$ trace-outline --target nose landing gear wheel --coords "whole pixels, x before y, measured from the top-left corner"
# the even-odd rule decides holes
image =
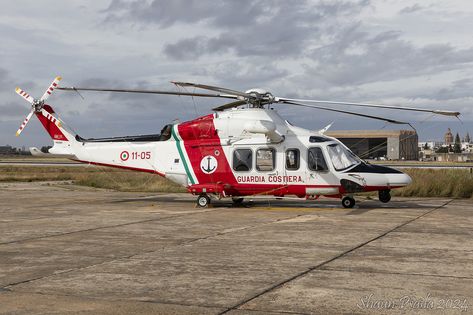
[[[353,208],[355,204],[355,199],[351,197],[347,196],[342,199],[342,204],[344,208]]]
[[[377,192],[379,193],[378,194],[379,200],[380,201],[383,203],[388,203],[391,199],[390,190],[381,190]]]
[[[208,206],[210,203],[210,199],[207,194],[202,194],[198,196],[197,200],[197,204],[198,206],[203,208]]]

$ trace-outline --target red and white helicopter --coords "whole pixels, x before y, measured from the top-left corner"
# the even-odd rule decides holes
[[[280,116],[271,106],[278,104],[286,104],[359,116],[397,124],[408,124],[407,122],[320,106],[316,104],[340,105],[413,111],[458,117],[459,112],[358,103],[335,102],[277,97],[262,89],[253,89],[243,92],[213,86],[182,82],[172,82],[181,87],[190,87],[213,91],[213,93],[203,93],[118,89],[59,87],[60,76],[56,78],[40,99],[35,99],[17,87],[16,92],[30,103],[32,108],[17,133],[21,133],[34,113],[55,142],[49,153],[66,157],[76,161],[97,165],[115,167],[157,174],[183,186],[191,193],[197,196],[197,204],[202,207],[208,206],[212,198],[232,198],[234,203],[241,203],[244,196],[269,195],[280,197],[291,195],[308,199],[316,199],[321,196],[341,198],[344,208],[352,208],[355,204],[354,193],[377,191],[381,202],[390,202],[390,189],[406,186],[411,182],[411,178],[400,171],[389,167],[368,164],[359,158],[337,139],[323,135],[328,127],[318,131],[308,130],[294,126]],[[214,108],[214,113],[185,122],[165,125],[160,134],[104,138],[84,139],[67,128],[51,107],[44,103],[55,89],[76,91],[128,92],[233,99],[231,103]]]

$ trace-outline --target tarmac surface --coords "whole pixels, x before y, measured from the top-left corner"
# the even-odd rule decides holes
[[[215,201],[210,208],[196,208],[193,196],[182,194],[127,193],[93,189],[58,183],[0,183],[0,314],[309,314],[375,313],[392,314],[473,314],[473,200],[395,198],[387,205],[374,200],[360,200],[355,209],[342,209],[339,200],[323,200],[319,202],[281,201],[254,201],[235,208],[229,201]]]

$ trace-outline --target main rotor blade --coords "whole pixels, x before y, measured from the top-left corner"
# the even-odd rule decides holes
[[[239,100],[234,102],[228,103],[214,108],[211,110],[217,111],[221,111],[232,108],[247,104],[247,103],[248,102]]]
[[[395,124],[403,124],[410,125],[410,123],[408,122],[399,121],[387,118],[369,115],[353,112],[324,107],[319,106],[300,103],[296,102],[288,101],[281,101],[281,103],[310,108],[318,109],[335,112],[341,113],[358,116],[377,120],[380,120]]]
[[[460,112],[449,111],[443,110],[431,110],[418,108],[408,107],[403,107],[387,105],[360,103],[346,102],[330,101],[316,100],[300,99],[280,98],[276,98],[276,100],[282,102],[286,101],[295,102],[311,103],[326,104],[341,105],[345,105],[363,107],[372,107],[388,109],[405,110],[410,111],[425,112],[442,115],[449,116],[453,116],[458,117],[460,114]]]
[[[252,95],[243,92],[225,88],[214,86],[199,84],[186,82],[170,81],[173,83],[180,86],[185,87],[194,87],[224,93],[243,97],[247,99],[248,98],[252,98]]]
[[[93,88],[71,87],[58,87],[57,90],[74,91],[90,91],[107,92],[130,93],[154,94],[167,95],[190,96],[200,97],[223,98],[232,99],[236,99],[237,97],[233,95],[221,94],[194,93],[188,92],[161,91],[157,90],[152,90],[130,89],[111,89]]]

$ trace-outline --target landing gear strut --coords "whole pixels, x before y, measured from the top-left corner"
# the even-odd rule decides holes
[[[197,204],[198,206],[203,208],[208,206],[210,203],[210,197],[206,194],[202,194],[198,196],[197,200]]]
[[[390,201],[391,199],[390,190],[388,189],[386,190],[379,190],[378,193],[379,201],[386,203]]]
[[[354,198],[349,196],[345,196],[342,200],[342,204],[344,208],[353,208],[355,204],[355,200]]]

